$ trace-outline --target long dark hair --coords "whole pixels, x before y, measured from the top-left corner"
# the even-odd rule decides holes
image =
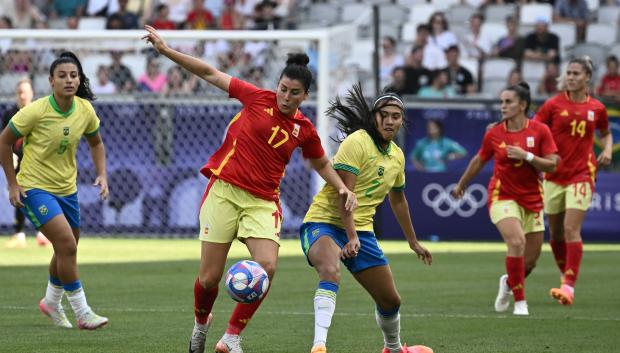
[[[281,73],[279,80],[281,80],[283,76],[285,76],[291,79],[300,81],[303,84],[306,94],[309,90],[310,86],[313,81],[312,73],[307,66],[309,62],[309,57],[304,53],[289,53],[288,58],[286,62],[286,66]]]
[[[393,92],[384,92],[376,98],[371,108],[368,104],[366,99],[362,91],[361,84],[358,82],[349,90],[345,98],[345,104],[343,104],[339,97],[330,102],[330,106],[326,112],[327,115],[337,121],[337,128],[343,133],[345,137],[358,130],[362,129],[366,131],[377,145],[381,146],[389,142],[384,139],[379,132],[376,125],[375,113],[387,105],[394,105],[390,102],[395,101],[399,102],[398,106],[403,110],[403,120],[405,118],[403,100],[399,95]],[[339,143],[343,139],[334,139]]]
[[[65,51],[51,64],[49,73],[50,77],[53,77],[54,71],[58,65],[63,64],[70,63],[76,65],[80,79],[80,83],[77,90],[76,95],[81,98],[86,99],[91,101],[96,99],[96,97],[90,88],[90,82],[88,78],[84,73],[82,66],[78,58],[73,52]]]

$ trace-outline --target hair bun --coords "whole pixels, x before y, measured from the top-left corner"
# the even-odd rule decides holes
[[[522,81],[518,83],[518,87],[519,86],[529,91],[530,89],[530,87],[528,83],[524,81]]]
[[[296,65],[307,66],[310,60],[308,56],[304,53],[289,53],[288,56],[286,63],[287,66],[295,64]]]

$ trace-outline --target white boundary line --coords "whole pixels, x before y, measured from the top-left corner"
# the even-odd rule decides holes
[[[406,318],[431,318],[470,319],[490,319],[494,320],[515,319],[544,320],[552,320],[556,321],[561,319],[582,321],[605,322],[620,322],[620,318],[604,317],[585,317],[577,316],[573,317],[567,316],[563,318],[532,315],[526,318],[518,317],[508,314],[487,315],[483,314],[476,315],[462,314],[421,313],[415,314],[401,313],[401,317]],[[155,309],[143,308],[113,308],[97,307],[102,312],[122,312],[145,313],[182,312],[192,313],[192,310],[187,310],[175,308],[159,308]],[[271,315],[296,316],[314,316],[314,312],[306,311],[261,311],[262,314]],[[374,313],[370,312],[366,313],[336,312],[334,316],[351,317],[363,317],[374,318]],[[23,306],[0,306],[0,310],[28,311],[32,311],[36,310],[36,306],[27,307]],[[214,313],[221,314],[229,314],[229,311],[215,310]]]

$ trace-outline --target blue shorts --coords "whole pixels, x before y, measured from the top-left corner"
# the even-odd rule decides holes
[[[369,231],[357,231],[360,242],[360,249],[356,257],[343,260],[344,264],[351,273],[356,273],[371,267],[387,265],[388,262],[378,244],[374,233]],[[308,222],[303,224],[300,229],[300,238],[303,251],[310,265],[313,266],[308,257],[308,251],[312,246],[321,236],[330,236],[341,249],[349,242],[345,230],[334,225],[326,223],[318,223]]]
[[[67,196],[58,196],[41,189],[33,189],[26,191],[27,198],[22,197],[21,201],[26,206],[19,209],[33,224],[38,229],[60,213],[64,215],[72,228],[80,228],[80,210],[77,196],[77,192]]]

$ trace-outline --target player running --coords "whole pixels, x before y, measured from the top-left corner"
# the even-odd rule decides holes
[[[375,317],[384,337],[384,353],[433,353],[430,348],[423,346],[406,347],[401,345],[400,334],[400,296],[396,288],[388,262],[378,244],[373,231],[373,215],[387,194],[394,213],[406,237],[410,247],[424,263],[430,265],[432,261],[431,253],[418,242],[411,220],[407,201],[404,194],[405,180],[405,160],[403,152],[393,141],[404,121],[405,116],[403,99],[394,93],[381,94],[369,108],[360,87],[356,85],[346,98],[347,106],[343,105],[338,98],[331,106],[327,113],[339,121],[339,128],[346,136],[333,159],[334,167],[349,189],[354,190],[359,197],[360,204],[349,224],[344,224],[339,216],[338,193],[333,186],[327,185],[315,196],[300,231],[302,248],[309,262],[319,274],[319,283],[314,297],[315,319],[314,339],[312,353],[325,353],[327,336],[335,308],[340,279],[340,260],[376,302]]]
[[[96,329],[107,324],[108,319],[94,313],[87,303],[84,290],[78,277],[77,260],[77,246],[80,235],[80,215],[76,179],[77,175],[76,154],[81,137],[85,136],[90,148],[97,175],[94,184],[100,187],[99,197],[104,200],[109,196],[105,162],[105,148],[99,132],[100,121],[90,101],[95,98],[89,87],[89,82],[77,57],[72,52],[64,52],[51,64],[49,77],[52,93],[19,110],[0,135],[0,160],[8,183],[10,203],[21,210],[25,215],[52,243],[54,251],[49,268],[49,280],[45,296],[39,303],[40,311],[52,319],[56,326],[72,328],[61,304],[64,293],[74,311],[79,329]],[[25,146],[21,168],[16,177],[12,161],[12,147],[17,140],[23,137]]]
[[[346,199],[346,211],[352,211],[357,205],[355,195],[347,188],[333,168],[326,157],[316,130],[311,121],[298,110],[300,104],[307,98],[312,76],[307,66],[309,59],[306,54],[291,54],[280,76],[276,92],[260,89],[246,82],[220,71],[208,63],[169,48],[153,27],[145,26],[148,33],[142,38],[152,43],[157,51],[204,80],[228,93],[230,97],[238,99],[243,105],[243,109],[231,120],[223,143],[200,171],[209,179],[200,210],[200,224],[201,256],[199,275],[194,284],[195,312],[195,323],[189,346],[189,352],[204,352],[206,335],[211,319],[211,311],[218,292],[218,285],[223,273],[226,260],[232,241],[236,238],[245,243],[253,259],[266,270],[271,284],[276,270],[282,215],[279,205],[279,187],[286,166],[294,150],[299,147],[314,169]],[[225,334],[216,344],[215,351],[219,353],[242,353],[240,335],[266,296],[267,292],[261,300],[250,304],[237,304]]]
[[[607,112],[604,104],[587,94],[592,77],[593,69],[592,61],[587,56],[570,60],[565,72],[560,79],[561,93],[546,101],[537,113],[534,119],[549,126],[557,144],[561,160],[556,171],[545,175],[544,188],[545,195],[544,206],[548,219],[550,231],[550,244],[557,264],[562,274],[560,287],[550,289],[550,295],[564,305],[572,305],[574,298],[574,288],[577,280],[583,252],[581,229],[587,210],[591,204],[594,187],[597,164],[607,165],[611,162],[613,141],[609,128]],[[599,130],[603,149],[596,160],[593,151],[595,129]]]
[[[472,158],[466,170],[453,190],[453,195],[457,198],[462,198],[469,183],[490,159],[494,157],[494,170],[488,186],[490,216],[503,238],[507,246],[505,262],[506,273],[500,277],[498,294],[495,303],[495,311],[502,312],[508,310],[511,291],[514,298],[514,315],[530,315],[525,297],[525,278],[533,269],[540,254],[544,236],[543,201],[542,189],[539,171],[554,172],[558,161],[557,149],[548,127],[541,123],[527,119],[527,114],[531,100],[528,83],[523,82],[505,89],[500,94],[502,121],[487,131],[478,154]]]

